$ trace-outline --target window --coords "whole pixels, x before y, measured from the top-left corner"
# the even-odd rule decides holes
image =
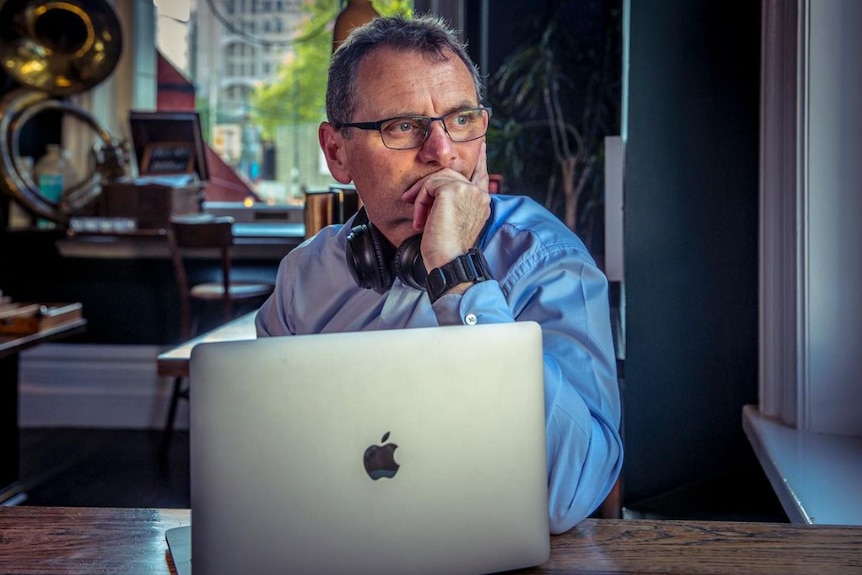
[[[322,93],[320,96],[319,116],[299,126],[291,102],[304,88],[298,84],[292,85],[272,114],[281,122],[265,133],[254,105],[256,87],[269,84],[279,77],[280,66],[296,58],[296,48],[291,40],[307,18],[310,4],[303,0],[197,0],[183,31],[161,34],[159,48],[195,85],[197,106],[202,120],[204,135],[215,151],[262,197],[277,203],[304,201],[303,189],[322,189],[334,183],[322,160],[317,139],[317,127],[324,118]],[[385,6],[390,0],[375,0],[375,7]],[[163,4],[178,4],[180,0],[159,0]],[[272,179],[263,181],[261,173]],[[333,10],[341,4],[334,1]]]
[[[862,46],[855,36],[831,33],[845,22],[860,22],[862,6],[854,2],[816,3],[770,0],[764,23],[782,34],[765,34],[764,83],[762,159],[762,282],[761,363],[761,410],[800,430],[862,435],[862,419],[858,414],[862,391],[858,376],[862,368],[862,360],[854,347],[862,335],[860,321],[837,321],[849,310],[862,308],[862,296],[857,287],[862,281],[862,266],[849,264],[859,261],[860,235],[843,214],[862,214],[862,178],[851,153],[838,152],[853,150],[862,136],[858,100],[862,95],[862,78],[856,71],[853,57]],[[813,62],[806,71],[800,63]],[[809,5],[802,11],[797,4]]]
[[[853,153],[862,134],[862,114],[856,104],[862,96],[862,78],[857,72],[855,55],[862,49],[858,34],[835,34],[835,30],[853,30],[862,19],[862,6],[857,2],[818,2],[803,0],[764,0],[762,29],[761,130],[760,396],[757,410],[747,405],[743,422],[749,439],[790,519],[797,522],[859,522],[860,505],[852,505],[862,447],[857,440],[862,434],[859,406],[862,402],[862,361],[856,348],[862,334],[862,324],[851,310],[862,310],[862,267],[857,264],[862,243],[857,221],[862,211],[862,176]],[[823,485],[828,484],[849,497],[822,497]]]

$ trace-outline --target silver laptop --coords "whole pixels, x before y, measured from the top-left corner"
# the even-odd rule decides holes
[[[443,327],[285,337],[197,345],[191,355],[191,547],[188,528],[168,532],[168,542],[178,571],[205,575],[247,573],[441,575],[490,573],[541,564],[550,556],[541,328],[531,321],[504,324]]]

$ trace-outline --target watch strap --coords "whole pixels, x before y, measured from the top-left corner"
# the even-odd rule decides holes
[[[485,259],[482,253],[476,248],[471,248],[468,252],[457,257],[448,263],[429,272],[426,281],[426,289],[429,295],[429,299],[433,303],[449,290],[462,283],[476,283],[487,280],[492,279]]]

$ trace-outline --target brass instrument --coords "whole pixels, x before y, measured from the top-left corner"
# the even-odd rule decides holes
[[[87,91],[106,79],[117,65],[122,49],[121,27],[113,7],[105,0],[0,0],[0,63],[8,75],[22,86],[12,90],[0,100],[0,187],[33,215],[63,224],[67,223],[70,216],[92,202],[101,192],[101,183],[125,176],[127,160],[124,145],[118,141],[88,112],[69,103],[63,97]],[[20,133],[23,126],[35,116],[49,110],[70,114],[81,120],[95,131],[102,143],[102,147],[94,146],[91,172],[80,182],[65,190],[59,202],[51,201],[43,196],[18,152]]]

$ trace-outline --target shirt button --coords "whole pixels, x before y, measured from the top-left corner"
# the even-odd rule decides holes
[[[465,320],[466,325],[470,325],[470,326],[478,324],[478,320],[476,315],[472,313],[470,313],[466,315]]]

